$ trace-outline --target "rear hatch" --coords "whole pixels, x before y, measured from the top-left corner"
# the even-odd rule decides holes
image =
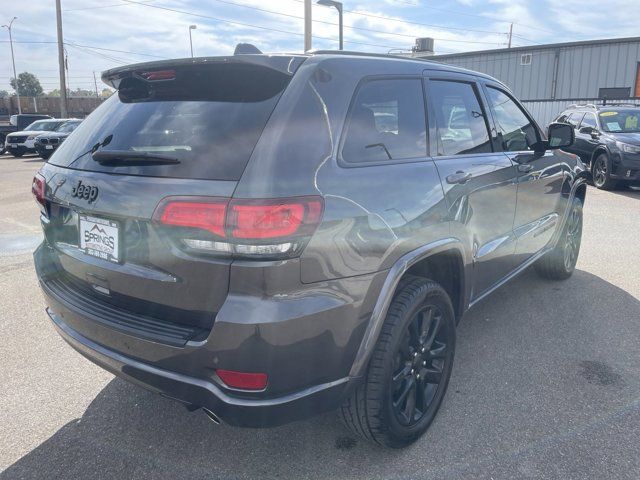
[[[204,255],[180,241],[181,236],[197,238],[199,232],[169,230],[154,220],[154,214],[165,197],[231,197],[264,127],[302,57],[245,55],[241,56],[143,64],[105,72],[102,79],[119,90],[93,113],[63,142],[42,171],[46,183],[45,234],[55,262],[54,286],[88,308],[109,311],[113,307],[124,313],[142,316],[154,322],[194,326],[193,333],[201,336],[211,329],[214,319],[228,292],[230,257]]]

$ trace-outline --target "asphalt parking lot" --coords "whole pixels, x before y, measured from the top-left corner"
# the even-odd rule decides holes
[[[29,192],[31,178],[42,163],[36,156],[0,157],[0,478],[356,478],[360,479],[415,478],[478,479],[551,478],[640,478],[640,190],[603,192],[588,188],[582,248],[575,276],[561,284],[542,280],[530,271],[504,287],[467,314],[459,326],[457,354],[448,394],[432,428],[419,442],[402,452],[379,449],[350,436],[333,413],[275,429],[255,430],[213,425],[202,412],[189,413],[180,405],[123,382],[85,360],[62,341],[48,322],[32,265],[31,252],[40,240],[37,209]]]

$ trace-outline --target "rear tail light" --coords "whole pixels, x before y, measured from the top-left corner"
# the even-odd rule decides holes
[[[36,173],[33,179],[32,184],[31,191],[36,201],[39,205],[40,209],[42,213],[46,214],[46,202],[45,195],[46,181],[44,177],[40,173]]]
[[[161,224],[184,228],[178,234],[177,240],[188,249],[212,253],[230,254],[235,256],[284,257],[294,256],[300,253],[319,224],[323,211],[323,198],[318,196],[276,199],[235,199],[231,200],[205,197],[168,197],[159,204],[153,218]]]
[[[216,373],[223,383],[230,387],[245,390],[262,390],[266,388],[268,377],[266,373],[249,373],[218,369]]]

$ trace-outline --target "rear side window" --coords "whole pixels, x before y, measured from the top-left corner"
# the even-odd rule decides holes
[[[422,83],[420,79],[406,78],[404,79],[384,79],[368,81],[359,88],[351,108],[342,151],[343,160],[350,163],[379,162],[417,158],[424,158],[427,154],[426,123]]]
[[[502,91],[491,87],[487,87],[488,100],[494,113],[496,125],[502,150],[511,152],[532,150],[534,145],[538,142],[538,136],[536,128],[524,112],[509,95]]]
[[[473,85],[469,83],[450,81],[433,80],[430,84],[429,95],[435,111],[438,136],[442,146],[442,154],[448,155],[484,153],[492,151],[485,115]]]
[[[126,78],[120,83],[119,90],[78,126],[51,158],[50,163],[79,169],[123,174],[198,179],[239,180],[257,142],[282,92],[289,83],[290,76],[264,67],[244,64],[220,64],[216,65],[182,67],[165,75],[174,77],[157,81],[147,81],[139,77]],[[154,154],[178,159],[178,164],[146,164],[134,161],[107,165],[97,163],[89,152],[93,146],[106,139],[108,144],[99,148],[99,152],[118,151]]]

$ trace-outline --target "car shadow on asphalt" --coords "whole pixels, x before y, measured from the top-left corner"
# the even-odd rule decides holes
[[[618,188],[620,189],[612,190],[611,193],[629,198],[640,199],[640,187],[629,187],[625,189]]]
[[[578,431],[588,431],[638,398],[640,390],[639,366],[640,301],[627,292],[587,272],[578,270],[571,279],[561,283],[541,280],[531,270],[496,292],[467,314],[458,328],[457,356],[454,371],[442,409],[427,434],[413,446],[398,452],[371,446],[347,432],[333,413],[272,429],[242,429],[212,424],[201,411],[189,413],[180,405],[115,378],[93,400],[80,419],[72,421],[4,471],[2,478],[313,478],[410,478],[430,476],[444,478],[489,478],[484,475],[500,466],[517,473],[523,461],[534,478],[562,478],[562,467],[571,474],[571,446]],[[576,456],[582,467],[597,472],[603,465],[598,455]],[[545,466],[560,452],[565,457],[553,467]]]

